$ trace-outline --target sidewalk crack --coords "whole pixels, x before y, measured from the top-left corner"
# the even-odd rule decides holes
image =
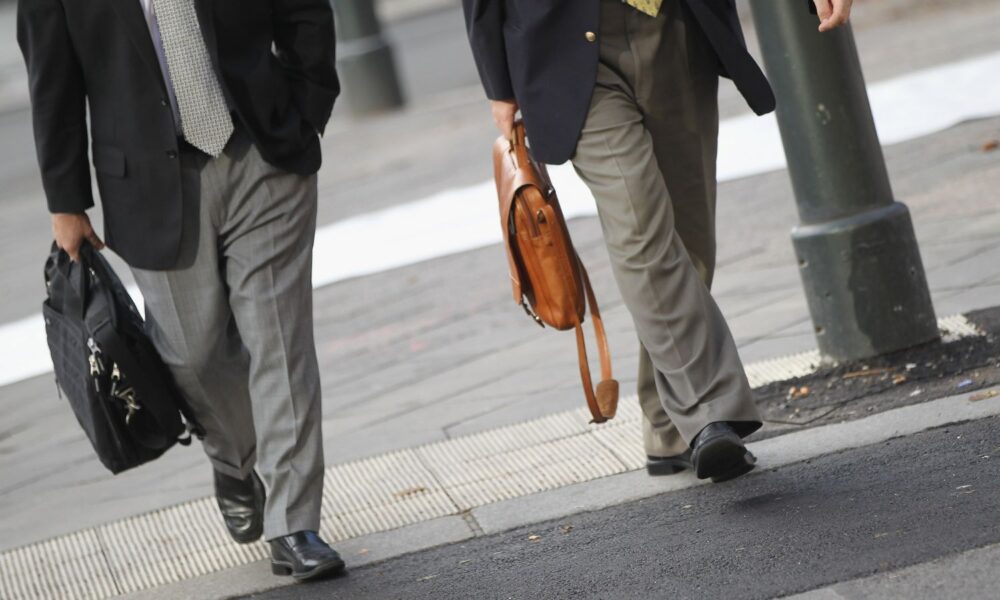
[[[413,452],[421,466],[428,472],[437,486],[453,506],[455,510],[452,515],[460,516],[470,529],[475,537],[480,537],[486,534],[472,514],[472,509],[462,509],[447,487],[441,480],[425,456],[421,453],[418,447]]]
[[[460,513],[460,515],[472,531],[475,537],[481,537],[487,535],[472,513],[472,509],[468,509]]]
[[[122,595],[124,592],[123,586],[116,575],[109,556],[104,538],[99,528],[95,528],[93,531],[96,539],[98,543],[98,547],[110,578],[115,587],[116,595]]]
[[[615,447],[606,440],[605,440],[603,436],[597,434],[595,430],[588,430],[585,433],[597,441],[599,445],[603,447],[622,467],[622,473],[627,473],[636,469],[627,464],[625,458],[619,454]]]

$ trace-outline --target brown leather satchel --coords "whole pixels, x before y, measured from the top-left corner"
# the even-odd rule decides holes
[[[494,145],[493,158],[501,221],[515,300],[541,327],[548,325],[558,330],[575,329],[581,377],[589,409],[595,423],[602,423],[614,417],[618,405],[619,385],[613,378],[607,339],[594,293],[586,270],[575,251],[555,192],[544,165],[534,162],[527,150],[523,122],[515,123],[513,139],[499,138]],[[582,326],[588,301],[596,336],[600,358],[602,379],[594,392]]]

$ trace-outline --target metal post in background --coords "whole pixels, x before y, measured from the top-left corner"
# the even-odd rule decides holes
[[[939,332],[909,212],[905,205],[895,201],[871,112],[851,26],[819,34],[817,20],[796,0],[754,0],[751,5],[766,68],[778,99],[777,115],[801,222],[791,233],[820,351],[826,360],[847,361],[888,353],[937,339]]]
[[[337,65],[343,89],[351,112],[356,115],[372,114],[401,107],[404,101],[392,53],[392,49],[383,36],[374,6],[374,0],[331,0],[335,12],[338,38]]]

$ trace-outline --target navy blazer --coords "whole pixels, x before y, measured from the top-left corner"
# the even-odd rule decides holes
[[[468,34],[473,53],[487,96],[493,100],[516,99],[520,107],[536,159],[551,164],[563,163],[572,156],[589,109],[596,78],[600,47],[587,34],[599,32],[601,0],[463,0]],[[775,108],[774,95],[765,77],[748,52],[733,0],[680,0],[683,8],[692,14],[716,53],[719,74],[732,79],[756,114],[767,114]]]

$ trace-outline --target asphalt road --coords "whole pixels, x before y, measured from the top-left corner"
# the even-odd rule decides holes
[[[317,598],[385,599],[498,598],[772,598],[934,560],[1000,541],[1000,449],[999,420],[994,418],[948,427],[751,476],[726,484],[702,487],[412,555],[353,571],[346,577],[322,583],[287,587],[252,598],[274,600]]]

